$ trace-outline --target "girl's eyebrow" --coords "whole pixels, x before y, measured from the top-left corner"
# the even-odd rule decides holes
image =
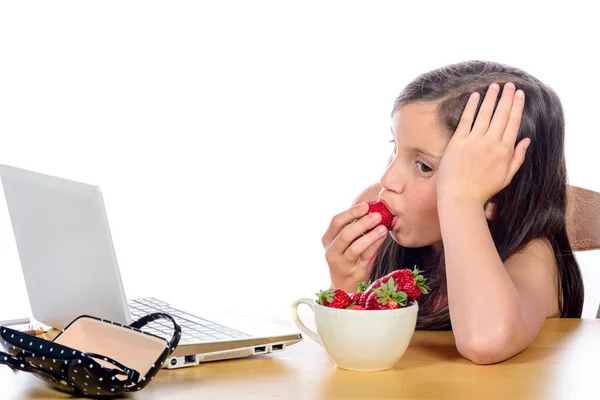
[[[414,150],[421,153],[436,159],[440,160],[441,158],[441,156],[439,156],[435,155],[428,151],[421,148],[415,147],[410,147],[407,149],[412,150]],[[395,142],[395,136],[392,128],[390,128],[390,129]]]
[[[423,149],[419,148],[412,148],[415,150],[426,155],[430,156],[430,157],[438,159],[438,160],[442,158],[441,157],[433,154]]]

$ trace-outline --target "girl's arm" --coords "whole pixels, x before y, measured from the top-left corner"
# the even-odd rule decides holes
[[[478,364],[488,364],[503,361],[524,350],[536,337],[546,318],[554,316],[559,312],[556,277],[556,264],[552,249],[545,240],[535,240],[502,263],[492,239],[482,207],[477,203],[465,203],[463,199],[445,199],[437,203],[445,254],[449,309],[457,348],[463,356]]]

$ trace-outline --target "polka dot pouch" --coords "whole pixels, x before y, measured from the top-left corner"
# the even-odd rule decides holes
[[[138,391],[147,386],[161,368],[163,363],[177,347],[181,334],[181,328],[170,315],[163,313],[154,313],[145,316],[128,326],[86,315],[81,316],[72,321],[64,330],[51,341],[6,327],[0,326],[0,344],[4,351],[0,351],[0,364],[4,364],[15,370],[29,372],[58,390],[85,397],[101,397],[121,395],[125,392]],[[161,318],[170,320],[173,324],[173,335],[169,341],[141,330],[147,324]]]

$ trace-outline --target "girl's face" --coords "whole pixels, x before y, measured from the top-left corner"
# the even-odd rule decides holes
[[[450,137],[437,120],[436,104],[429,102],[405,104],[394,113],[392,121],[392,132],[394,139],[394,153],[384,174],[379,182],[383,189],[380,194],[380,200],[384,202],[395,216],[392,229],[390,233],[396,242],[405,247],[422,247],[431,246],[435,249],[441,249],[441,235],[437,207],[436,184],[438,167]]]

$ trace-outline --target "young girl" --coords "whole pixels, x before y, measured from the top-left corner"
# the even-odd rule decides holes
[[[392,113],[393,154],[379,184],[364,191],[357,200],[358,204],[334,217],[322,239],[330,272],[332,286],[353,292],[359,282],[376,279],[395,269],[417,267],[424,272],[431,293],[420,297],[417,329],[453,330],[458,352],[479,365],[500,362],[520,352],[532,342],[548,317],[581,317],[583,302],[583,286],[581,274],[568,240],[565,223],[567,182],[564,153],[564,116],[560,100],[552,89],[522,70],[493,62],[469,61],[443,67],[419,76],[405,88],[395,101]],[[395,217],[390,232],[381,226],[361,236],[380,222],[380,214],[374,213],[365,218],[369,207],[363,202],[374,198],[384,202]]]

